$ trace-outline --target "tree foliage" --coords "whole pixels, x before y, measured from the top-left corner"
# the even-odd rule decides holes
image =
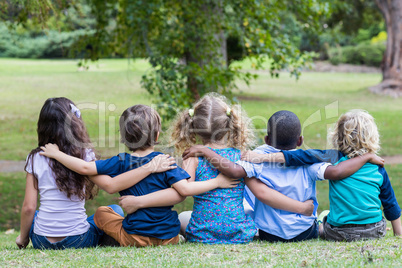
[[[93,27],[96,33],[79,40],[79,48],[86,48],[85,58],[95,60],[107,56],[116,55],[133,58],[144,57],[148,58],[153,68],[142,77],[142,86],[149,92],[157,97],[164,115],[168,118],[173,117],[177,109],[190,106],[193,101],[207,92],[215,91],[230,97],[238,79],[248,84],[257,74],[247,71],[242,71],[239,64],[233,64],[234,60],[248,57],[255,69],[262,69],[264,61],[269,61],[271,75],[278,76],[278,70],[287,69],[297,77],[300,73],[300,69],[311,58],[310,54],[300,51],[294,43],[285,26],[285,13],[291,12],[293,16],[293,23],[297,24],[303,31],[314,32],[321,28],[320,17],[328,13],[329,4],[316,0],[205,0],[201,1],[187,0],[122,0],[50,1],[41,0],[24,2],[17,7],[25,13],[16,17],[23,23],[25,18],[37,17],[39,21],[46,21],[55,14],[59,14],[68,7],[79,10],[83,3],[89,6],[95,22]]]

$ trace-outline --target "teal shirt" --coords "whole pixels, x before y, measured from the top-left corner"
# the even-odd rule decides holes
[[[327,219],[328,223],[334,226],[339,226],[347,224],[369,224],[378,222],[382,220],[381,202],[379,196],[381,187],[383,183],[383,176],[379,173],[377,165],[367,163],[351,176],[339,181],[330,181],[329,193],[330,209]],[[335,165],[347,160],[347,157],[342,157]]]

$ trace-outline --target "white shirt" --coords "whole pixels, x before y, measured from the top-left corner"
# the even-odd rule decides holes
[[[85,207],[85,200],[81,200],[76,196],[71,196],[71,198],[67,198],[67,195],[59,190],[56,184],[53,172],[49,165],[49,158],[48,158],[37,153],[31,158],[27,158],[27,163],[26,172],[34,175],[38,180],[38,187],[40,198],[40,205],[38,213],[34,223],[34,233],[42,236],[59,237],[79,235],[87,232],[90,227],[87,218]],[[93,152],[87,153],[86,161],[94,160],[94,156]],[[33,170],[32,168],[31,159],[33,159]]]

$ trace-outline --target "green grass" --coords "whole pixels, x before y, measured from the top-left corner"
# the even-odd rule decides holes
[[[205,267],[215,266],[280,267],[402,267],[402,238],[392,237],[388,234],[384,239],[348,243],[344,242],[331,242],[318,240],[296,243],[278,243],[272,244],[264,242],[255,242],[245,245],[221,245],[181,244],[173,246],[138,248],[114,248],[72,249],[61,251],[50,251],[35,250],[30,246],[25,250],[18,250],[14,243],[17,233],[9,235],[0,232],[0,249],[2,253],[0,257],[1,266],[12,267],[131,267],[143,266],[154,267],[182,267],[186,266]]]
[[[125,149],[118,146],[117,119],[124,109],[137,103],[152,104],[152,99],[139,85],[140,77],[150,66],[144,61],[130,62],[126,60],[103,60],[96,64],[92,64],[89,71],[79,72],[75,61],[0,59],[0,160],[24,160],[29,151],[36,146],[36,122],[41,106],[48,97],[65,96],[82,105],[93,104],[94,108],[83,109],[82,113],[92,140],[103,157],[113,155]],[[218,245],[184,244],[173,246],[137,249],[131,248],[101,248],[58,251],[22,250],[18,250],[14,242],[18,233],[10,234],[0,233],[0,266],[35,267],[57,266],[64,267],[87,267],[176,266],[218,266],[345,267],[373,267],[402,266],[402,239],[393,237],[390,230],[385,239],[348,243],[336,243],[318,240],[291,244],[254,242],[247,245]],[[298,114],[304,127],[305,148],[326,148],[327,126],[335,122],[339,114],[354,108],[360,108],[368,111],[376,118],[382,138],[383,155],[402,154],[400,134],[402,130],[400,120],[402,109],[401,100],[370,94],[366,88],[379,82],[381,78],[379,74],[304,73],[298,82],[283,73],[280,79],[271,79],[268,73],[261,73],[261,77],[248,88],[240,84],[239,99],[256,126],[261,142],[267,120],[274,111],[286,109]],[[10,173],[0,173],[0,204],[4,205],[0,213],[0,230],[18,228],[20,211],[24,196],[25,176],[23,172]],[[402,164],[387,167],[399,203],[402,204]],[[86,202],[87,214],[91,215],[98,206],[117,202],[117,195],[109,195],[101,191],[95,200]],[[328,209],[328,183],[318,182],[317,187],[320,210]],[[174,206],[179,212],[191,208],[192,201],[189,197],[184,203]]]
[[[141,77],[150,67],[144,60],[132,62],[125,60],[102,60],[98,63],[91,65],[89,71],[79,72],[75,60],[44,60],[0,59],[0,134],[0,159],[15,160],[24,160],[29,151],[37,145],[36,125],[39,112],[45,100],[50,97],[59,96],[66,96],[83,107],[82,113],[92,140],[95,144],[98,151],[104,158],[125,150],[118,143],[118,119],[123,110],[132,105],[140,103],[149,105],[153,103],[147,92],[139,86]],[[255,124],[261,142],[264,135],[267,119],[276,111],[285,109],[293,111],[301,118],[305,140],[305,148],[326,148],[327,126],[335,122],[340,114],[350,109],[358,108],[367,110],[375,117],[380,130],[383,155],[391,155],[402,154],[402,140],[400,136],[402,129],[400,122],[402,107],[400,99],[374,95],[367,91],[367,87],[374,85],[381,80],[380,74],[311,73],[304,73],[298,81],[284,72],[279,79],[273,79],[265,72],[260,74],[260,78],[248,88],[240,82],[239,100]]]

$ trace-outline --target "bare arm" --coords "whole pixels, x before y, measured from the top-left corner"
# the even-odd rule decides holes
[[[187,158],[183,163],[183,169],[192,177],[188,180],[182,180],[177,182],[172,185],[175,190],[177,190],[180,195],[185,196],[190,196],[204,193],[211,190],[218,188],[231,188],[236,187],[239,182],[221,174],[219,174],[216,178],[205,181],[201,181],[195,182],[195,173],[198,162],[197,158],[191,157],[193,158]]]
[[[181,196],[176,190],[172,188],[165,189],[145,195],[141,196],[135,196],[129,195],[120,197],[119,205],[127,212],[125,213],[131,214],[140,209],[151,207],[159,207],[172,206],[180,203],[185,200],[185,197]]]
[[[242,178],[247,176],[247,175],[243,168],[230,160],[219,155],[205,146],[200,145],[196,145],[186,150],[183,154],[183,160],[187,160],[191,157],[203,156],[216,168],[223,174],[229,177],[234,178]]]
[[[325,171],[324,178],[328,180],[340,180],[350,176],[359,170],[362,166],[368,162],[379,165],[384,166],[384,160],[375,154],[368,153],[361,156],[358,156],[341,162],[335,166],[328,166]]]
[[[107,193],[112,194],[126,189],[136,184],[152,173],[158,173],[177,168],[177,166],[174,166],[175,162],[174,158],[167,155],[157,155],[148,163],[142,166],[137,168],[121,174],[113,178],[107,175],[100,175],[92,176],[91,180]]]
[[[394,235],[397,236],[401,236],[402,234],[401,220],[400,217],[398,219],[391,221],[392,226]]]
[[[301,214],[308,216],[312,215],[314,211],[314,205],[312,200],[308,200],[304,202],[297,201],[288,197],[277,191],[270,188],[258,179],[254,178],[246,178],[246,184],[258,200],[274,208],[291,212]]]
[[[21,211],[21,222],[20,227],[21,231],[20,235],[16,238],[16,243],[20,249],[25,248],[29,243],[29,234],[30,230],[34,217],[37,205],[37,201],[38,191],[35,187],[35,179],[33,175],[27,172],[26,180],[26,184],[25,195],[23,205]]]
[[[95,162],[88,162],[82,159],[71,156],[64,153],[60,151],[57,145],[53,144],[47,144],[41,147],[42,151],[40,154],[47,157],[52,158],[59,162],[69,169],[82,175],[98,175],[97,170]]]

